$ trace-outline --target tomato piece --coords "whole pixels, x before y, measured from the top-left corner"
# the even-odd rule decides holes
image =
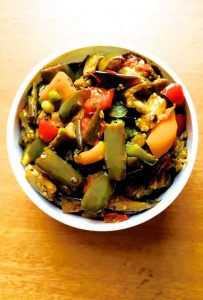
[[[48,143],[49,142],[57,135],[58,131],[58,129],[53,123],[50,119],[42,119],[39,124],[38,132],[39,136],[43,141]]]
[[[161,94],[166,96],[171,102],[176,104],[178,106],[184,106],[185,102],[185,99],[181,85],[174,83],[172,83],[167,86],[160,92]]]
[[[113,99],[114,93],[114,89],[107,90],[103,88],[91,87],[90,89],[91,93],[91,97],[85,101],[84,106],[86,113],[91,114],[95,112],[98,106],[103,110],[109,107],[111,107]]]
[[[186,115],[184,114],[178,114],[176,115],[177,129],[177,134],[180,135],[181,135],[181,134],[185,128],[186,124]]]
[[[115,223],[124,221],[128,219],[128,216],[123,214],[113,213],[108,213],[104,214],[104,222],[107,223]]]

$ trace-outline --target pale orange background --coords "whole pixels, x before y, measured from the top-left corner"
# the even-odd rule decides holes
[[[77,299],[81,300],[94,299],[179,300],[203,300],[203,166],[202,162],[203,152],[202,142],[203,108],[203,0],[135,1],[96,1],[0,0],[0,7],[0,171],[0,299]],[[9,165],[6,149],[6,124],[9,108],[20,83],[37,62],[53,51],[76,42],[96,43],[101,44],[102,40],[122,43],[129,42],[144,48],[158,56],[173,68],[182,79],[190,92],[197,110],[200,131],[198,155],[194,170],[184,190],[175,202],[163,213],[147,223],[131,229],[112,233],[97,233],[80,231],[59,223],[43,213],[28,199],[18,185]]]

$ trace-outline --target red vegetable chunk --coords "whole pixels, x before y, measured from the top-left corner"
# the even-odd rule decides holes
[[[113,99],[114,93],[114,89],[107,90],[103,88],[92,87],[90,88],[91,92],[91,97],[85,101],[84,106],[86,113],[91,114],[95,112],[98,106],[103,110],[109,107],[111,107]]]
[[[181,85],[175,83],[171,83],[161,91],[161,94],[166,96],[172,103],[174,103],[178,106],[184,106],[185,104],[185,99]]]
[[[58,129],[49,118],[47,121],[46,119],[42,119],[39,124],[39,128],[38,132],[39,136],[43,141],[48,143],[49,142],[57,135],[58,131]]]

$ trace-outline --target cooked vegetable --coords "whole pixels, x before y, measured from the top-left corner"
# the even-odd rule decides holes
[[[101,111],[98,107],[90,121],[88,123],[86,129],[83,134],[83,141],[88,144],[92,146],[94,145],[97,140],[98,140],[101,123]]]
[[[58,128],[54,125],[50,119],[42,119],[39,123],[39,128],[38,133],[40,138],[45,142],[49,142],[54,139],[58,132]]]
[[[109,53],[102,58],[99,63],[98,68],[100,71],[105,70],[114,70],[118,69],[121,64],[124,60],[123,56],[122,56],[118,53]]]
[[[112,197],[109,202],[107,206],[108,209],[116,211],[129,212],[139,212],[153,207],[158,203],[154,202],[152,203],[148,202],[145,202],[137,201],[126,198],[122,196],[117,196],[116,198]]]
[[[125,143],[125,134],[124,125],[120,123],[116,124],[107,124],[104,132],[105,154],[105,160],[107,167],[110,179],[113,180],[119,181],[125,178],[126,174],[126,164]]]
[[[59,129],[57,134],[55,138],[49,143],[48,148],[52,149],[56,149],[61,146],[65,146],[63,145],[66,144],[73,142],[76,138],[75,130],[75,126],[71,121],[65,128],[61,128]]]
[[[177,131],[177,125],[174,111],[172,111],[168,117],[168,118],[164,119],[153,129],[152,130],[146,141],[153,155],[159,158],[169,150],[173,144],[176,137]]]
[[[35,132],[33,128],[29,125],[29,117],[27,112],[26,109],[23,109],[19,114],[19,118],[21,122],[21,125],[22,129],[20,138],[19,143],[23,145],[27,145],[28,143],[33,141],[34,140],[36,136],[35,137]]]
[[[85,101],[84,105],[85,111],[89,114],[91,114],[96,111],[97,107],[98,107],[103,110],[109,107],[111,107],[113,99],[114,93],[114,89],[107,90],[103,88],[99,88],[93,87],[91,89],[90,87],[91,94],[90,98]]]
[[[142,114],[142,116],[136,121],[136,125],[141,131],[145,131],[146,132],[150,130],[148,129],[153,129],[156,125],[156,124],[160,122],[164,117],[163,113],[165,113],[166,107],[166,101],[155,93],[153,93],[146,102],[144,105],[142,101],[142,106],[140,110],[139,110]],[[138,106],[137,108],[135,103],[136,110],[137,109],[138,110]]]
[[[38,138],[31,143],[27,145],[25,150],[24,151],[22,158],[21,163],[25,166],[36,160],[42,153],[44,149],[45,145],[41,139]]]
[[[37,111],[38,101],[37,90],[37,86],[36,82],[33,82],[33,85],[31,95],[27,97],[29,98],[27,99],[28,107],[28,115],[29,121],[34,122],[32,123],[36,123],[37,119]]]
[[[156,163],[158,159],[154,156],[149,153],[137,144],[126,144],[126,154],[131,157],[136,157],[146,163],[150,165],[152,165]]]
[[[25,98],[27,103],[19,113],[20,127],[20,137],[19,141],[23,151],[21,162],[25,169],[25,175],[28,181],[42,196],[50,201],[65,213],[73,213],[85,218],[112,223],[124,221],[133,215],[138,214],[158,204],[161,194],[170,187],[177,173],[181,171],[188,160],[186,145],[187,141],[185,103],[185,99],[182,88],[179,84],[173,83],[168,84],[168,79],[164,78],[159,68],[146,59],[135,53],[131,52],[123,54],[110,52],[106,54],[94,53],[92,48],[91,54],[81,61],[49,66],[41,70],[41,80],[38,85],[34,80]]]
[[[69,97],[74,94],[76,90],[74,86],[73,85],[72,80],[68,77],[66,73],[59,71],[56,75],[48,85],[46,85],[44,89],[40,91],[39,95],[42,100],[47,100],[49,96],[49,91],[53,90],[53,89],[57,91],[60,95],[61,96],[63,101],[67,99]]]
[[[118,73],[114,71],[109,70],[101,71],[96,70],[94,73],[94,77],[97,79],[98,83],[109,84],[113,87],[117,88],[117,90],[121,90],[128,87],[135,85],[140,83],[141,79],[139,78],[137,74],[124,74]]]
[[[80,77],[74,81],[74,86],[78,89],[82,89],[86,88],[91,87],[92,83],[92,80],[89,78],[87,78],[83,76]]]
[[[61,118],[66,120],[67,119],[71,116],[72,116],[81,109],[85,100],[90,97],[91,94],[89,90],[82,90],[76,92],[64,101],[61,105],[59,109],[59,114]]]
[[[25,176],[28,182],[43,196],[48,200],[51,201],[53,201],[57,190],[56,186],[41,173],[36,167],[32,165],[28,165],[25,169]]]
[[[161,91],[161,94],[166,96],[170,101],[178,106],[184,106],[185,104],[185,99],[181,85],[174,83],[172,83],[169,85]]]
[[[55,107],[54,107],[53,103],[49,102],[51,101],[46,100],[42,102],[41,106],[44,111],[46,114],[50,114],[54,112],[55,111]]]
[[[64,160],[61,158],[51,150],[50,149],[46,149],[43,153],[36,161],[36,165],[45,172],[52,178],[72,188],[76,188],[80,186],[82,184],[83,178],[81,174],[77,171],[69,164]]]
[[[97,67],[99,62],[102,57],[102,56],[94,54],[94,55],[89,56],[86,60],[83,71],[83,76],[86,77],[87,77],[93,74]]]
[[[62,96],[58,93],[60,92],[58,92],[54,89],[53,89],[49,91],[48,94],[48,98],[50,102],[54,103],[58,103],[62,98]]]
[[[95,212],[95,213],[103,209],[107,206],[109,200],[113,192],[113,188],[108,175],[105,173],[102,174],[96,178],[90,187],[85,194],[82,200],[81,205],[82,209],[89,211]]]
[[[100,141],[98,144],[89,150],[79,153],[78,155],[76,154],[74,158],[77,163],[82,165],[86,165],[94,163],[99,161],[103,159],[104,159],[104,142]]]
[[[81,125],[81,121],[79,118],[77,121],[76,119],[74,123],[75,125],[75,130],[77,145],[78,149],[82,149],[82,136]]]

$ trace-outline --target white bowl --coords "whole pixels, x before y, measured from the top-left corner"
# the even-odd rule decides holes
[[[7,148],[11,166],[18,182],[21,187],[30,199],[34,203],[43,211],[55,219],[67,225],[85,230],[98,231],[110,231],[119,230],[135,226],[153,218],[167,208],[178,196],[184,187],[191,173],[196,157],[198,142],[198,130],[197,119],[193,103],[189,94],[183,83],[171,68],[159,59],[145,51],[137,49],[136,47],[128,45],[125,49],[123,46],[93,46],[77,48],[69,47],[53,54],[43,60],[28,74],[18,90],[11,107],[8,119],[7,132]],[[188,155],[188,163],[180,173],[176,176],[174,181],[170,188],[165,191],[159,198],[162,199],[156,206],[148,210],[137,215],[132,216],[126,221],[118,223],[105,223],[101,221],[90,220],[77,216],[69,214],[63,214],[61,210],[45,199],[31,187],[25,178],[24,172],[24,168],[20,163],[20,159],[22,154],[22,150],[18,143],[20,131],[18,117],[18,113],[23,107],[25,103],[27,93],[31,86],[33,79],[38,80],[41,69],[46,66],[54,65],[60,62],[65,62],[69,63],[83,60],[89,54],[97,53],[104,54],[111,51],[125,53],[131,51],[135,52],[146,58],[154,64],[158,66],[162,72],[163,76],[173,82],[177,82],[182,86],[186,100],[187,127],[188,135],[187,145]]]

